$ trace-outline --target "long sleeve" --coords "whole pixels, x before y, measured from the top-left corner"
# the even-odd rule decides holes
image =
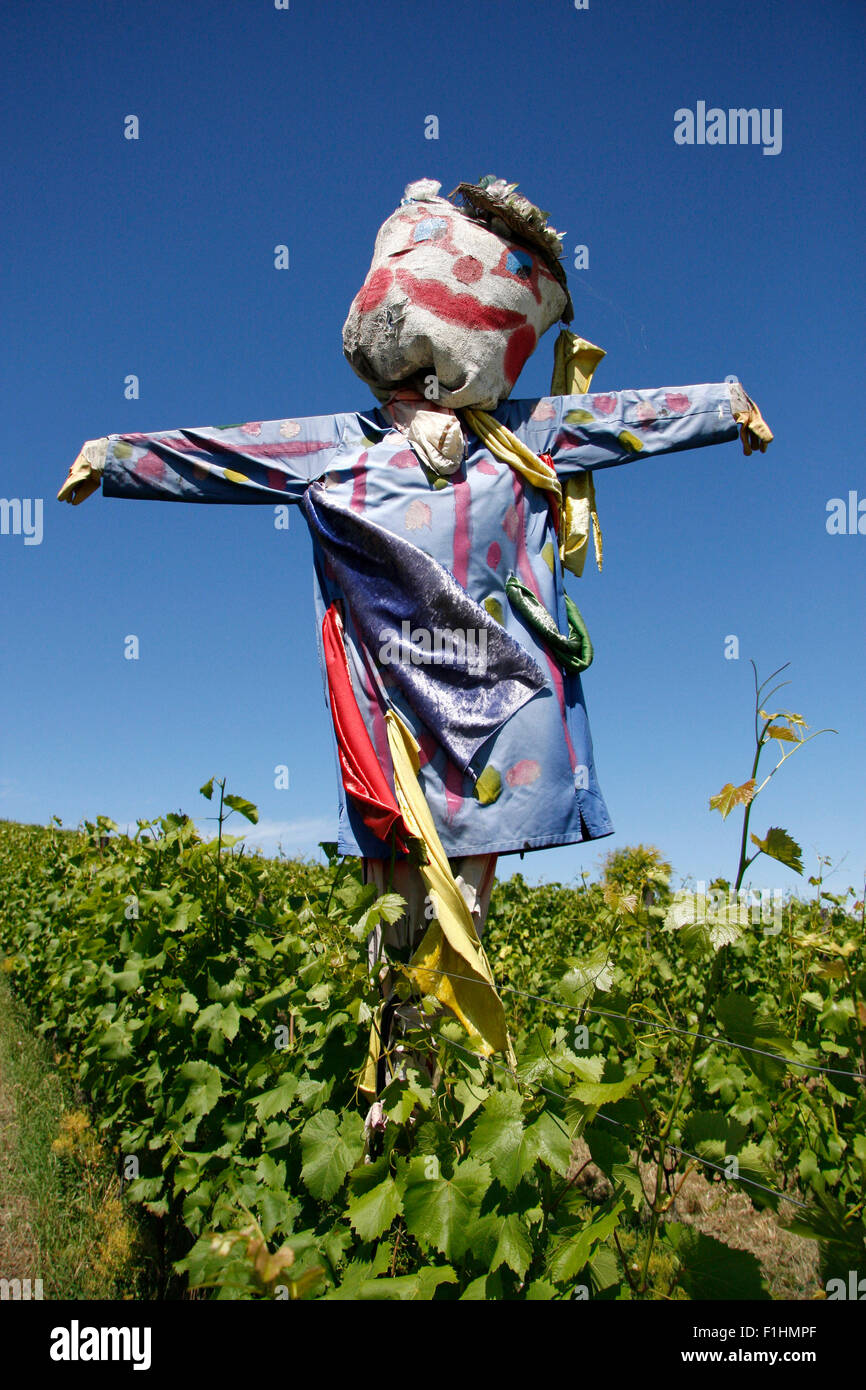
[[[491,414],[503,423],[535,453],[551,455],[558,475],[564,481],[583,472],[623,464],[648,456],[735,440],[739,429],[733,415],[728,383],[549,397],[534,400],[505,401]]]
[[[357,415],[334,415],[247,423],[231,426],[173,430],[147,434],[109,435],[102,478],[104,496],[186,502],[249,504],[299,501],[308,485],[328,472],[347,435],[357,431]]]

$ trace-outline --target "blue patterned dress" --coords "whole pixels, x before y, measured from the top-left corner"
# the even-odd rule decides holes
[[[412,730],[421,748],[420,783],[448,858],[537,849],[604,837],[614,831],[596,779],[591,737],[580,677],[564,670],[533,628],[511,607],[504,585],[511,574],[531,590],[567,634],[567,621],[557,535],[546,495],[489,452],[465,424],[466,454],[462,467],[446,478],[432,474],[381,410],[109,437],[102,491],[109,497],[209,503],[301,503],[313,537],[318,648],[324,683],[328,682],[321,635],[324,613],[335,601],[342,616],[352,689],[379,763],[394,786],[384,715],[390,703]],[[550,455],[562,484],[580,472],[645,460],[648,456],[737,439],[727,383],[503,402],[491,413],[535,453]],[[462,690],[442,681],[443,670],[424,663],[411,639],[403,643],[404,671],[385,642],[370,640],[385,589],[396,631],[409,634],[435,593],[464,595],[502,661],[502,680],[477,678],[481,717],[471,717],[471,678]],[[391,850],[372,834],[344,790],[338,766],[339,852],[386,858]]]

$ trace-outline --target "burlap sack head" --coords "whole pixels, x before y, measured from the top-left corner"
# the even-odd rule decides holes
[[[473,407],[491,409],[508,396],[539,337],[571,307],[562,271],[554,275],[550,255],[513,236],[513,230],[500,221],[479,221],[438,195],[440,184],[430,179],[408,185],[401,205],[382,226],[376,238],[372,263],[363,286],[355,298],[343,329],[344,353],[355,371],[383,402],[399,387],[412,387],[448,408]]]

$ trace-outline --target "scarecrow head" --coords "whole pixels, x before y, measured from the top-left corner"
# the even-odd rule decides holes
[[[488,177],[476,185],[461,184],[451,196],[461,203],[439,197],[440,183],[426,179],[409,184],[399,208],[387,219],[377,235],[371,268],[351,307],[343,332],[344,353],[352,366],[382,402],[398,391],[407,389],[450,409],[469,407],[491,409],[508,396],[541,335],[558,320],[571,321],[572,307],[561,262],[562,236],[547,225],[547,215],[516,192],[516,186]]]

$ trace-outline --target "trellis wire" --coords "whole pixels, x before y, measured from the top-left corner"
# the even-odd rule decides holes
[[[733,1177],[727,1173],[722,1166],[663,1140],[663,1148],[693,1159],[697,1162],[721,1172],[726,1180],[744,1183],[758,1188],[804,1210],[809,1210],[809,1205],[779,1190],[740,1175]],[[464,1052],[475,1059],[504,1071],[534,1096],[541,1091],[567,1103],[569,1098],[538,1082],[537,1090],[533,1090],[531,1084],[514,1077],[507,1064],[497,1062],[490,1058],[486,1058],[451,1039],[439,1034],[439,1040]],[[595,1118],[601,1119],[643,1139],[640,1131],[597,1110]]]

